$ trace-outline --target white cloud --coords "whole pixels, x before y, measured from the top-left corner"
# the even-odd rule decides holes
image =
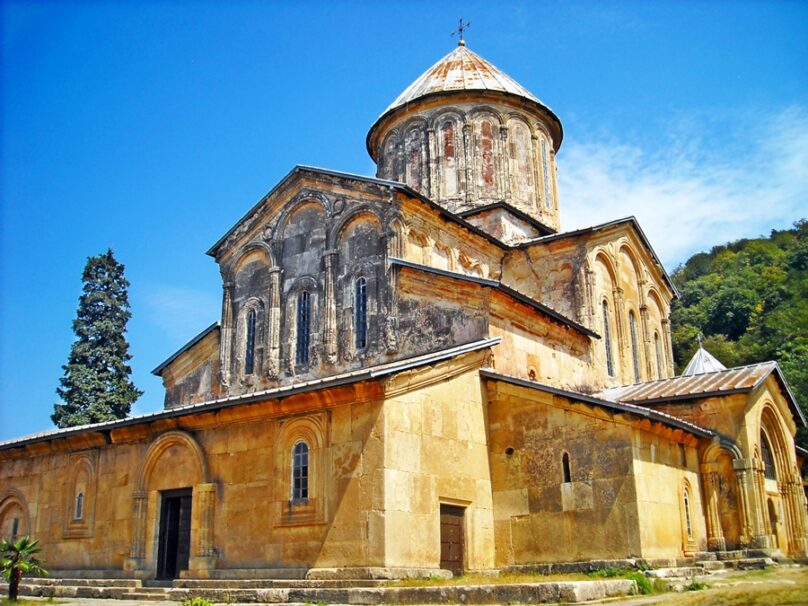
[[[161,331],[172,341],[176,343],[185,343],[220,316],[221,310],[221,302],[213,293],[195,289],[164,286],[146,295],[145,299],[149,314],[150,321],[158,326]]]
[[[808,108],[792,107],[773,115],[763,114],[724,116],[710,120],[689,119],[671,124],[665,149],[650,150],[632,142],[621,142],[615,137],[601,136],[593,140],[567,144],[558,158],[563,230],[570,230],[633,215],[637,218],[666,267],[672,269],[695,253],[738,238],[765,235],[773,228],[783,228],[808,215]]]

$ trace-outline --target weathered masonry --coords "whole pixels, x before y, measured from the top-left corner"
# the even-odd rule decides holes
[[[30,534],[40,540],[55,575],[151,578],[395,577],[491,569],[535,563],[630,557],[671,558],[699,551],[756,547],[793,556],[808,556],[805,500],[793,435],[806,422],[775,362],[728,370],[701,350],[684,376],[674,376],[668,310],[677,292],[637,222],[631,217],[571,232],[561,230],[555,159],[562,142],[562,122],[543,102],[462,44],[419,77],[372,125],[365,144],[378,166],[376,178],[296,166],[209,249],[222,275],[222,317],[155,369],[166,387],[163,411],[124,420],[24,437],[0,444],[0,535],[12,537]]]

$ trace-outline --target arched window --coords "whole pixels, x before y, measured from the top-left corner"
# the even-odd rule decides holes
[[[446,121],[441,128],[442,150],[443,150],[441,168],[442,166],[442,173],[441,177],[443,182],[444,194],[450,196],[457,194],[458,184],[456,162],[455,129],[453,121]]]
[[[683,500],[686,530],[688,538],[692,540],[692,527],[690,509],[689,492],[686,486],[683,491]]]
[[[84,509],[84,495],[81,491],[76,494],[75,500],[74,515],[74,520],[79,520],[83,519]]]
[[[487,120],[482,122],[481,127],[481,143],[480,147],[481,157],[481,168],[482,184],[484,192],[489,193],[494,193],[494,174],[493,129],[491,123]]]
[[[564,483],[571,483],[571,475],[569,457],[568,453],[564,452],[562,456],[562,477]]]
[[[636,318],[633,311],[629,311],[629,321],[633,366],[635,382],[641,381],[640,372],[639,351],[638,347]]]
[[[297,330],[296,353],[296,362],[299,364],[307,364],[309,360],[310,315],[310,295],[308,291],[304,290],[298,295],[297,318],[296,326]]]
[[[15,516],[12,520],[11,535],[11,541],[13,542],[17,540],[19,529],[19,518]]]
[[[660,341],[659,334],[655,332],[654,335],[654,342],[656,358],[657,372],[657,379],[663,379],[662,366],[662,356],[661,345]]]
[[[257,315],[255,310],[251,309],[247,316],[245,354],[245,374],[251,374],[254,372],[255,350],[256,322]]]
[[[541,137],[541,146],[542,168],[544,187],[544,199],[546,208],[552,208],[552,193],[551,180],[548,155],[546,141],[544,137]]]
[[[309,447],[305,442],[299,441],[294,445],[292,456],[292,493],[291,497],[292,501],[304,501],[308,499],[308,463]]]
[[[776,470],[770,446],[765,434],[761,433],[761,438],[760,442],[761,448],[761,454],[765,468],[764,471],[764,475],[766,479],[776,480]]]
[[[603,321],[604,342],[606,353],[607,371],[609,376],[614,376],[614,367],[612,355],[611,333],[610,328],[608,303],[604,300],[602,305]]]
[[[355,345],[356,349],[363,349],[367,344],[367,281],[364,277],[360,277],[355,284],[355,302],[354,315],[355,337]]]

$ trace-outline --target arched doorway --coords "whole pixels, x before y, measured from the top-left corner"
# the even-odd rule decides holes
[[[213,544],[213,521],[216,485],[211,483],[205,453],[193,437],[182,431],[172,431],[159,436],[149,447],[144,459],[133,496],[133,535],[130,557],[125,568],[137,571],[141,576],[171,579],[180,576],[184,570],[201,571],[215,567],[215,548]]]

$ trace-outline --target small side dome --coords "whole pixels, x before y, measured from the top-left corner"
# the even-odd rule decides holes
[[[726,370],[728,369],[711,354],[699,343],[699,347],[683,372],[681,376],[690,376]]]
[[[504,204],[525,213],[544,227],[541,231],[547,233],[557,231],[559,227],[555,156],[563,136],[561,122],[545,104],[509,76],[461,44],[431,67],[402,92],[374,123],[367,136],[367,148],[377,167],[377,177],[402,182],[454,213],[473,213],[496,204]]]

